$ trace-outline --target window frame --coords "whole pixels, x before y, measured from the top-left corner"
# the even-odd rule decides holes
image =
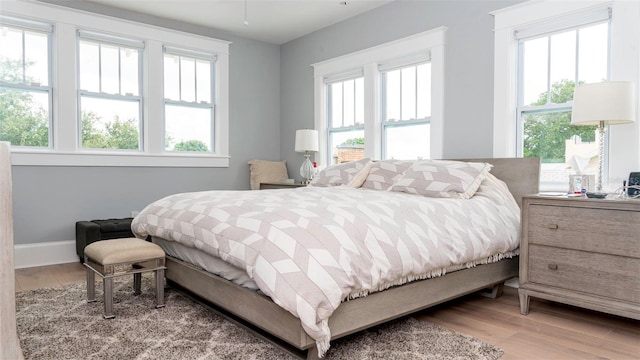
[[[546,2],[530,1],[495,11],[491,13],[495,17],[494,90],[493,153],[493,157],[516,157],[517,151],[516,136],[519,130],[516,122],[517,110],[518,42],[515,36],[516,31],[555,19],[566,17],[573,17],[577,14],[604,8],[611,8],[610,36],[612,40],[610,46],[610,81],[634,81],[637,90],[640,80],[640,57],[636,49],[640,44],[640,24],[636,21],[640,14],[640,2],[615,1],[585,2]],[[640,168],[640,148],[639,144],[640,134],[639,120],[634,123],[610,127],[608,131],[610,141],[608,145],[609,166],[604,175],[612,189],[618,187],[631,171]],[[636,91],[636,95],[640,101],[640,91]]]
[[[0,14],[0,25],[22,30],[23,39],[25,31],[46,34],[47,38],[47,85],[44,86],[40,84],[27,83],[14,84],[0,81],[0,87],[13,91],[23,91],[37,93],[46,93],[48,105],[48,147],[19,146],[12,146],[12,148],[23,149],[28,150],[33,149],[40,151],[53,148],[53,91],[54,87],[53,66],[53,38],[54,30],[53,26],[50,22],[42,21],[35,21],[25,17]],[[24,62],[23,64],[23,73],[24,71]]]
[[[78,148],[82,151],[88,150],[93,151],[116,152],[129,151],[144,152],[143,143],[143,137],[144,133],[143,124],[143,101],[144,97],[143,88],[143,81],[144,42],[135,40],[131,38],[119,38],[113,37],[111,38],[106,34],[87,32],[80,29],[77,32],[77,51],[78,59],[76,68],[78,83],[77,81],[78,103],[77,115],[78,127]],[[82,97],[93,99],[122,101],[138,103],[138,149],[116,149],[86,148],[83,146],[82,121]],[[137,80],[138,90],[138,95],[128,94],[116,94],[103,92],[101,88],[97,92],[85,89],[81,87],[80,44],[81,41],[92,42],[102,48],[102,45],[117,46],[120,52],[120,47],[126,47],[131,49],[135,49],[138,53],[138,76]],[[100,88],[102,83],[101,70],[100,70],[99,80]],[[119,88],[121,87],[122,77],[118,76]],[[118,56],[118,68],[121,65],[120,56]]]
[[[332,100],[331,85],[339,83],[343,84],[342,99],[342,125],[345,121],[344,100],[344,82],[354,80],[354,93],[356,88],[355,83],[356,80],[361,79],[364,83],[364,76],[361,71],[357,71],[352,74],[341,75],[337,77],[329,78],[325,78],[325,87],[327,103],[327,143],[326,147],[327,153],[327,165],[333,164],[332,155],[332,149],[339,144],[333,144],[332,139],[333,139],[332,135],[342,133],[357,131],[365,132],[365,122],[361,123],[356,122],[356,106],[357,104],[354,100],[354,121],[352,126],[333,126],[332,107],[331,108]]]
[[[400,71],[400,87],[402,90],[402,70],[406,68],[413,67],[416,69],[416,75],[415,80],[418,81],[418,73],[417,75],[418,66],[428,64],[431,78],[431,60],[424,61],[410,62],[404,65],[391,67],[382,69],[379,66],[381,86],[381,100],[380,98],[381,114],[380,122],[381,126],[381,159],[388,159],[389,157],[388,151],[387,130],[391,128],[409,127],[413,126],[426,125],[430,127],[431,123],[431,114],[422,118],[418,118],[402,119],[402,116],[398,119],[394,121],[388,121],[386,116],[387,110],[387,104],[385,91],[387,78],[386,74],[391,71]],[[417,82],[416,85],[416,117],[418,113],[418,99]],[[400,99],[400,116],[402,113],[402,92],[401,90]]]
[[[326,166],[330,163],[328,157],[328,128],[326,79],[338,76],[345,73],[361,71],[364,76],[365,157],[373,159],[382,159],[382,150],[381,91],[380,66],[387,64],[393,64],[400,67],[411,62],[416,63],[416,59],[429,60],[431,64],[431,101],[432,107],[431,115],[430,152],[431,158],[442,158],[444,141],[443,134],[444,90],[444,51],[445,35],[447,28],[443,26],[363,50],[313,64],[314,72],[314,126],[319,132],[319,151],[315,156],[321,166]]]
[[[516,118],[517,123],[516,144],[516,157],[524,157],[524,118],[527,114],[544,113],[572,112],[572,101],[568,101],[564,103],[552,103],[548,102],[543,105],[534,106],[524,104],[523,96],[524,74],[524,42],[544,38],[548,38],[547,51],[551,57],[551,36],[567,32],[575,31],[576,44],[579,42],[579,38],[580,30],[594,25],[603,24],[607,24],[608,39],[607,42],[607,57],[606,78],[610,79],[611,47],[611,9],[607,7],[593,12],[596,14],[595,19],[588,19],[583,22],[581,18],[575,19],[565,20],[555,26],[533,35],[521,37],[517,36],[518,46],[518,68]],[[573,80],[576,85],[579,83],[578,75],[578,71],[580,63],[579,54],[576,54],[576,67]],[[550,101],[552,84],[549,81],[549,75],[550,69],[548,66],[547,73],[547,101]],[[608,163],[608,154],[605,152],[603,161],[605,168]],[[605,11],[609,14],[606,17],[602,18],[596,13]],[[558,189],[548,189],[551,190],[560,190]],[[608,139],[608,132],[606,136]]]
[[[210,123],[211,129],[209,139],[211,146],[210,150],[202,153],[213,154],[216,144],[215,145],[216,101],[215,85],[216,73],[216,68],[215,64],[217,60],[216,54],[191,51],[187,49],[163,46],[163,76],[165,72],[165,55],[169,55],[192,58],[194,61],[201,60],[205,60],[210,62],[210,77],[209,81],[210,87],[209,91],[211,96],[208,102],[198,101],[197,73],[194,80],[195,88],[194,94],[196,101],[190,102],[180,99],[181,100],[170,99],[166,97],[163,90],[163,106],[164,111],[163,132],[164,132],[163,141],[165,152],[182,154],[191,152],[168,150],[166,148],[166,105],[203,109],[211,109],[211,114]],[[163,77],[163,89],[166,85]],[[179,94],[181,94],[182,84],[180,84],[180,89]],[[181,70],[180,70],[179,78],[181,78]]]
[[[7,2],[2,9],[3,14],[50,23],[54,26],[52,51],[53,55],[53,90],[52,117],[53,149],[12,149],[12,161],[14,165],[43,166],[140,166],[163,167],[229,167],[229,42],[208,37],[66,8],[57,5],[26,2]],[[78,77],[76,69],[77,57],[76,32],[80,29],[108,34],[129,39],[132,34],[145,42],[142,73],[143,83],[140,91],[145,97],[142,103],[142,151],[99,151],[95,149],[80,149],[79,144],[79,131],[77,115],[78,103],[77,92]],[[164,152],[164,137],[162,73],[163,45],[214,54],[218,57],[215,66],[216,81],[213,85],[215,92],[215,146],[213,153],[184,152]]]

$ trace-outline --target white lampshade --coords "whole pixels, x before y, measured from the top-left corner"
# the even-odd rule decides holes
[[[629,123],[635,121],[635,108],[634,104],[635,96],[633,82],[615,81],[604,82],[581,85],[577,86],[574,91],[573,105],[571,121],[571,125],[608,125]]]
[[[319,149],[318,131],[310,129],[301,129],[296,131],[295,144],[295,152],[317,152]]]

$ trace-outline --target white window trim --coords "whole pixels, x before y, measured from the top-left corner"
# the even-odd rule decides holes
[[[229,167],[229,42],[202,36],[66,8],[54,5],[17,1],[5,1],[2,6],[3,13],[54,24],[53,45],[53,124],[52,128],[54,147],[50,149],[12,149],[12,165],[73,166],[135,166],[198,167]],[[77,73],[75,67],[77,57],[76,34],[77,29],[108,33],[145,40],[143,60],[143,144],[144,152],[108,151],[82,150],[78,144],[77,97]],[[217,58],[215,69],[216,78],[215,87],[215,153],[169,153],[164,151],[164,143],[163,100],[162,67],[163,45],[180,47],[215,54]]]
[[[444,47],[446,27],[439,27],[434,29],[403,38],[363,50],[313,64],[314,70],[314,123],[315,129],[319,130],[319,140],[320,148],[315,159],[323,166],[329,164],[327,157],[327,103],[325,87],[325,78],[357,69],[361,69],[364,74],[364,90],[365,146],[365,156],[374,159],[380,159],[381,155],[380,96],[380,82],[378,65],[408,56],[413,56],[419,53],[430,54],[430,60],[432,68],[432,81],[431,85],[432,101],[430,148],[431,157],[435,159],[442,158],[444,143],[443,131],[444,105]],[[371,118],[375,121],[365,121]]]
[[[640,2],[624,1],[566,1],[562,2],[548,1],[529,1],[492,12],[495,18],[494,90],[493,157],[516,157],[516,123],[517,41],[513,33],[518,29],[544,21],[599,7],[612,7],[611,36],[611,80],[630,81],[635,83],[637,97],[640,104],[640,55],[638,50],[640,46],[640,24],[637,20],[640,16]],[[615,188],[622,185],[622,181],[628,178],[629,172],[640,169],[640,121],[636,112],[636,123],[612,126],[609,129],[609,157],[608,176],[610,187]]]

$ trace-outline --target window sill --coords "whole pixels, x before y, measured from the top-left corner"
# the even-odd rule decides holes
[[[12,165],[21,166],[88,166],[121,167],[229,167],[229,157],[207,154],[182,153],[178,154],[161,154],[103,153],[99,152],[83,153],[76,153],[25,151],[13,149],[11,158]]]

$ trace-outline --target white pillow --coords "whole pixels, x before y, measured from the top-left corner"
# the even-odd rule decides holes
[[[250,160],[248,163],[250,168],[250,186],[252,190],[260,190],[260,183],[281,182],[288,178],[288,174],[285,160],[281,161]]]
[[[368,171],[369,158],[348,162],[328,167],[319,172],[310,183],[311,186],[323,187],[347,185],[347,186],[358,187],[362,184],[363,178],[366,178],[366,174]]]
[[[491,169],[492,165],[485,163],[462,162],[456,161],[425,160],[416,162],[391,186],[390,191],[404,192],[429,197],[470,199],[473,196]]]
[[[413,160],[400,160],[391,159],[387,160],[383,160],[374,162],[371,164],[371,168],[366,179],[362,185],[363,188],[378,190],[388,190],[402,175],[415,161]]]

